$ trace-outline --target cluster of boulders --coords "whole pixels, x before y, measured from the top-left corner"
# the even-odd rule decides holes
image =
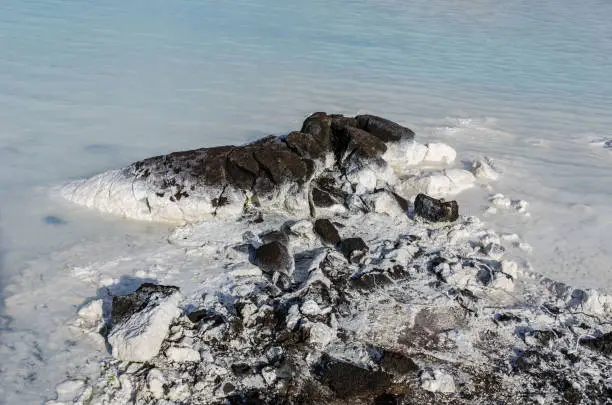
[[[610,333],[596,334],[606,327],[579,313],[576,300],[560,301],[540,287],[540,301],[527,308],[519,308],[506,294],[528,294],[520,297],[529,303],[530,294],[515,290],[521,276],[515,263],[500,259],[494,235],[474,219],[436,225],[408,218],[405,224],[410,233],[397,232],[390,238],[366,242],[368,233],[352,234],[358,226],[344,218],[289,221],[279,229],[244,234],[244,243],[236,247],[262,270],[262,275],[237,280],[218,294],[203,295],[200,300],[177,305],[178,288],[145,283],[131,295],[114,297],[108,337],[116,360],[93,389],[95,404],[119,403],[127,397],[141,404],[183,403],[188,404],[366,404],[511,403],[519,396],[522,403],[547,403],[548,399],[563,403],[603,403],[612,393],[606,379],[612,369],[610,358]],[[367,214],[361,221],[371,220],[382,221],[380,214]],[[464,240],[456,236],[462,232],[475,236]],[[377,232],[389,225],[383,220]]]

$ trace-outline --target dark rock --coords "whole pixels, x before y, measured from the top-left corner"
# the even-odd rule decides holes
[[[221,315],[212,313],[204,309],[201,309],[187,314],[187,318],[193,323],[206,322],[210,322],[212,327],[225,323],[225,319]]]
[[[247,375],[252,373],[252,368],[249,364],[245,363],[235,363],[231,365],[231,369],[234,374],[238,376],[242,376]]]
[[[331,130],[332,118],[323,112],[317,112],[308,117],[304,122],[302,126],[301,132],[311,134],[318,144],[325,150],[332,151],[331,140]]]
[[[414,209],[415,214],[429,221],[434,222],[454,221],[458,219],[459,212],[458,209],[458,205],[456,201],[451,201],[447,202],[430,197],[424,194],[418,194],[415,200]]]
[[[339,249],[350,262],[355,263],[359,262],[362,257],[369,251],[369,248],[363,240],[364,239],[357,237],[352,238],[347,238],[341,241],[338,247]]]
[[[171,286],[158,285],[151,283],[144,283],[134,292],[128,295],[122,296],[115,296],[112,301],[111,318],[113,324],[117,324],[131,317],[131,316],[147,307],[150,303],[162,298],[166,298],[179,291],[179,287]]]
[[[353,156],[368,159],[372,159],[381,156],[387,149],[385,143],[378,138],[365,131],[352,127],[344,127],[342,130],[338,131],[339,147],[339,155],[344,162],[345,162]]]
[[[253,263],[262,269],[265,273],[272,273],[277,272],[289,275],[291,274],[293,267],[293,258],[285,245],[277,241],[273,241],[263,245],[255,249],[253,257]]]
[[[515,322],[521,322],[522,320],[521,318],[511,313],[500,313],[494,315],[494,320],[496,323]]]
[[[391,375],[381,371],[374,371],[365,369],[353,364],[344,361],[331,358],[327,355],[323,355],[316,369],[321,381],[333,391],[339,399],[345,399],[357,396],[367,395],[375,397],[384,393],[391,384]]]
[[[377,271],[372,271],[374,272],[363,273],[356,276],[351,279],[351,285],[355,288],[362,290],[371,290],[393,284],[392,280],[385,274]]]
[[[398,280],[405,279],[409,277],[409,273],[407,269],[402,265],[396,264],[391,267],[391,268],[387,270],[387,272],[390,278],[396,281]]]
[[[356,117],[355,117],[359,128],[372,134],[384,142],[397,142],[403,140],[413,140],[415,135],[413,131],[394,122],[383,118],[371,115],[361,115]]]
[[[339,202],[332,195],[327,192],[315,187],[312,190],[312,198],[313,204],[317,207],[328,207],[339,204]]]
[[[326,153],[330,152],[329,144],[321,143],[320,140],[310,134],[294,131],[287,136],[285,140],[289,148],[303,158],[312,159],[323,159]]]
[[[224,394],[229,394],[235,390],[235,386],[229,382],[228,382],[224,384],[222,389]]]
[[[269,243],[275,241],[276,241],[286,246],[289,246],[289,239],[288,235],[281,231],[270,231],[261,235],[260,237],[263,243]]]
[[[600,352],[605,355],[609,356],[612,355],[612,331],[595,338],[580,339],[580,344],[593,350]]]
[[[390,373],[395,374],[403,375],[416,372],[419,368],[412,359],[400,353],[384,350],[382,354],[382,358],[379,363],[383,370]]]
[[[339,243],[341,239],[338,232],[336,228],[330,220],[324,218],[320,218],[315,221],[314,226],[314,230],[325,243],[335,246]]]

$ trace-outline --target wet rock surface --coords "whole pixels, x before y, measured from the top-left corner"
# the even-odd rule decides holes
[[[442,222],[446,221],[451,222],[458,220],[459,212],[457,201],[449,201],[447,202],[430,197],[424,194],[417,194],[414,204],[414,210],[415,214],[429,221],[436,222]]]

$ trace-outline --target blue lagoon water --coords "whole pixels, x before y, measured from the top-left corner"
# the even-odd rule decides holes
[[[577,285],[612,290],[609,241],[612,234],[612,153],[589,142],[612,137],[612,2],[604,0],[513,1],[473,0],[281,1],[143,0],[129,1],[5,0],[0,8],[0,284],[6,297],[26,287],[29,262],[101,234],[144,234],[159,231],[155,226],[108,218],[53,199],[49,190],[71,179],[83,177],[151,155],[189,148],[243,142],[271,133],[285,133],[298,127],[305,116],[314,111],[379,114],[411,126],[423,142],[436,138],[457,147],[462,159],[487,154],[504,169],[498,191],[530,202],[531,218],[528,223],[511,218],[490,219],[496,226],[519,232],[535,249],[531,261],[537,271]],[[23,370],[10,370],[0,363],[4,384],[0,393],[10,403],[38,403],[52,392],[51,382],[59,379],[40,375],[21,386],[7,386],[19,380]],[[1,328],[45,333],[32,325],[37,319],[20,319],[15,308],[8,308]],[[50,264],[46,275],[63,271]],[[478,204],[465,208],[480,215]]]

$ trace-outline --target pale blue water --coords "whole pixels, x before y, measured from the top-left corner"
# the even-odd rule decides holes
[[[612,2],[606,0],[566,1],[421,0],[413,1],[204,1],[128,1],[4,0],[0,8],[0,233],[3,284],[20,274],[28,259],[105,231],[135,232],[103,217],[48,199],[47,187],[153,155],[186,148],[245,141],[267,133],[281,133],[296,128],[307,113],[322,110],[347,113],[372,112],[412,125],[423,140],[439,136],[467,155],[485,153],[505,164],[505,188],[532,203],[534,223],[523,232],[541,255],[533,258],[540,271],[590,286],[599,285],[612,255],[604,241],[610,237],[612,191],[611,154],[588,148],[588,139],[612,136]],[[10,399],[36,403],[50,391],[45,379]],[[452,137],[444,128],[455,121],[446,117],[472,118],[475,125]],[[580,255],[560,258],[553,251],[575,246]],[[585,259],[598,258],[583,269]],[[612,288],[609,275],[603,286]],[[570,270],[560,265],[572,262]]]

